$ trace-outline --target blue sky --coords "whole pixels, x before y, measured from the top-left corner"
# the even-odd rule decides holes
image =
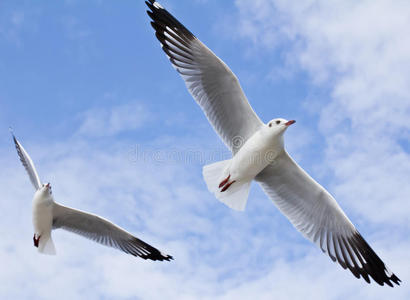
[[[3,192],[0,210],[7,213],[0,219],[0,259],[6,263],[0,274],[0,298],[121,299],[249,299],[294,298],[321,299],[388,297],[403,300],[409,295],[410,261],[409,217],[410,207],[406,200],[409,194],[410,157],[408,143],[410,136],[410,39],[408,35],[410,6],[407,2],[371,1],[327,1],[237,0],[232,2],[212,0],[180,1],[170,0],[160,2],[229,65],[238,77],[251,104],[264,122],[277,117],[298,120],[286,134],[287,150],[312,176],[330,190],[355,225],[384,261],[403,280],[403,286],[393,289],[366,284],[335,264],[301,236],[256,185],[252,187],[246,211],[242,213],[231,211],[208,193],[201,174],[203,164],[226,158],[228,153],[163,53],[153,33],[143,1],[67,1],[58,2],[4,1],[0,3],[0,122],[0,186]],[[33,190],[15,152],[8,130],[9,125],[33,158],[43,181],[52,182],[56,201],[102,215],[176,258],[172,263],[146,262],[62,231],[53,234],[57,250],[57,257],[40,256],[32,245],[31,204]]]

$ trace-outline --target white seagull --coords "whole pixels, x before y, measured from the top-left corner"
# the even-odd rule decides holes
[[[283,134],[289,126],[296,122],[277,118],[264,124],[254,112],[242,90],[237,78],[225,63],[220,59],[175,18],[156,1],[150,0],[145,2],[149,9],[148,14],[152,20],[151,24],[155,31],[156,36],[173,66],[182,76],[190,93],[202,109],[215,130],[233,153],[232,159],[215,163],[204,167],[203,174],[208,188],[221,201],[233,209],[241,210],[245,208],[251,181],[256,180],[278,208],[304,237],[317,244],[333,261],[337,261],[344,269],[348,268],[357,278],[363,277],[370,284],[369,275],[377,284],[393,286],[400,283],[400,279],[388,269],[359,233],[329,192],[308,175],[290,156],[284,148]]]
[[[42,184],[31,159],[26,151],[13,134],[12,134],[16,149],[20,159],[28,174],[31,182],[36,190],[33,200],[32,217],[34,232],[33,241],[39,252],[52,255],[56,253],[54,244],[51,235],[51,230],[61,228],[83,236],[101,244],[119,249],[126,253],[146,259],[164,261],[173,260],[172,256],[164,254],[157,249],[142,241],[118,226],[103,218],[96,215],[70,208],[62,205],[55,202],[52,193],[50,183]]]

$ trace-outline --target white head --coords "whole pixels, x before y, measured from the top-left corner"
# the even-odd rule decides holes
[[[290,121],[281,118],[277,118],[270,121],[266,124],[266,127],[265,132],[266,132],[273,136],[280,135],[282,135],[288,127],[296,122],[295,120],[288,120]]]
[[[42,187],[37,191],[44,197],[52,197],[52,195],[51,184],[49,183],[45,183],[47,184],[42,184]]]
[[[281,118],[277,118],[270,121],[265,125],[264,125],[262,129],[262,133],[269,142],[272,143],[276,144],[278,143],[283,145],[283,134],[289,126],[295,123],[294,119],[289,121]]]

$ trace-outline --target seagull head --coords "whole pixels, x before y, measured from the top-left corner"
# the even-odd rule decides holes
[[[42,192],[43,193],[47,195],[47,194],[50,195],[52,194],[51,185],[50,183],[45,183],[47,184],[42,184],[41,190]]]
[[[295,121],[293,120],[288,120],[281,118],[277,118],[270,121],[264,126],[261,128],[261,132],[266,139],[270,143],[282,143],[283,145],[283,135],[287,128],[291,125],[295,123]]]
[[[288,127],[296,122],[295,120],[288,120],[281,118],[277,118],[270,121],[266,124],[268,130],[266,131],[271,132],[276,135],[276,134],[283,133]]]

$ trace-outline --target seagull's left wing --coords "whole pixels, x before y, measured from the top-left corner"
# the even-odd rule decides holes
[[[263,124],[250,105],[235,75],[224,62],[220,59],[205,45],[198,39],[184,26],[157,2],[152,0],[145,2],[150,9],[148,13],[152,20],[151,24],[155,30],[157,38],[160,42],[163,50],[169,58],[173,66],[181,75],[190,93],[202,109],[212,126],[231,151],[235,154],[249,137],[253,135]]]
[[[54,203],[53,212],[53,229],[61,228],[83,236],[101,244],[119,249],[126,253],[146,259],[164,261],[173,259],[172,256],[161,253],[159,250],[139,239],[118,226],[103,218],[93,214],[88,213],[61,205],[57,203]]]
[[[305,237],[319,246],[323,252],[327,253],[333,261],[337,261],[344,269],[348,268],[358,279],[362,276],[370,284],[369,275],[380,285],[387,284],[392,287],[394,283],[399,285],[400,280],[395,274],[391,273],[383,262],[372,249],[356,229],[332,196],[319,184],[314,180],[284,151],[275,161],[267,167],[255,178],[278,208]]]
[[[14,135],[15,134],[12,134],[16,149],[20,159],[29,176],[31,182],[37,191],[41,186],[41,183],[33,163],[30,157],[23,147],[19,142]]]

